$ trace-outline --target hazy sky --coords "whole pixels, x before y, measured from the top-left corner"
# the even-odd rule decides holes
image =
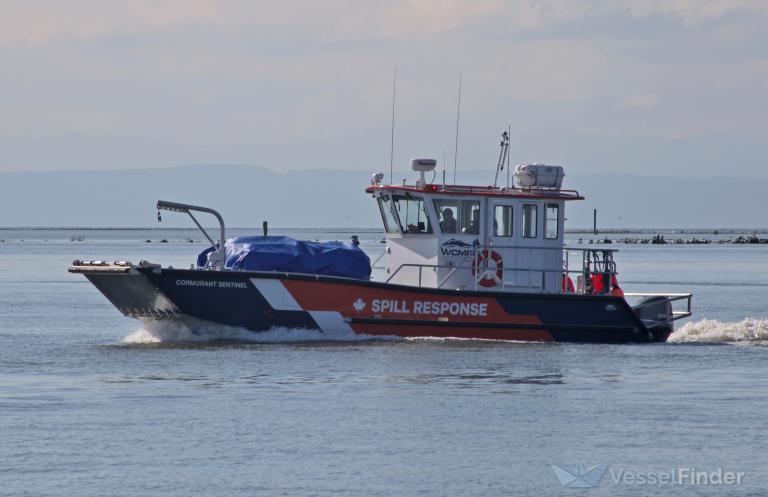
[[[552,1],[452,0],[372,1],[134,0],[128,1],[0,0],[0,170],[141,168],[205,163],[254,164],[280,169],[327,168],[353,169],[365,174],[388,167],[393,68],[398,69],[396,159],[399,164],[414,156],[433,156],[452,165],[458,71],[464,71],[459,166],[474,169],[495,165],[497,133],[512,124],[512,161],[558,163],[583,173],[624,172],[670,175],[721,175],[768,176],[768,3],[764,0],[574,0]]]

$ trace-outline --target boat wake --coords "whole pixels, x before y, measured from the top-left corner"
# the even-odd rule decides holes
[[[263,332],[253,332],[243,328],[204,322],[191,326],[181,322],[168,320],[144,322],[144,327],[131,333],[121,341],[126,344],[192,343],[229,342],[264,343],[325,342],[397,341],[404,339],[394,336],[376,336],[359,334],[346,330],[334,330],[322,332],[315,329],[307,329],[276,327]],[[706,319],[687,323],[671,335],[667,342],[674,343],[731,343],[768,345],[768,319],[747,318],[738,322],[726,322],[710,319]],[[414,340],[442,341],[455,339],[423,338]]]
[[[671,335],[668,342],[677,343],[732,343],[755,344],[768,344],[768,320],[762,319],[747,318],[738,322],[723,322],[711,319],[704,319],[699,321],[687,323]]]
[[[277,327],[261,332],[254,332],[244,328],[208,323],[202,323],[191,327],[183,323],[175,321],[149,321],[144,323],[144,327],[133,332],[121,340],[126,344],[183,343],[234,342],[267,343],[316,342],[342,342],[387,341],[398,340],[398,337],[365,335],[343,330],[335,331],[321,331],[314,329],[305,329]]]

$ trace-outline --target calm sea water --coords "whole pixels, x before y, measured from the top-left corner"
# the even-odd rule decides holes
[[[628,495],[765,496],[768,486],[764,463],[768,449],[764,420],[768,407],[768,246],[616,246],[623,289],[630,291],[694,292],[694,314],[673,336],[672,343],[637,346],[538,344],[461,340],[362,340],[338,335],[328,342],[309,342],[285,329],[250,341],[215,343],[213,331],[190,343],[179,329],[144,330],[139,322],[122,317],[84,278],[65,272],[72,259],[146,259],[185,268],[204,247],[195,231],[0,230],[0,323],[0,496],[328,496],[431,496]],[[744,473],[739,485],[644,484],[614,483],[614,475],[668,473],[675,468]],[[549,465],[609,465],[597,489],[563,488]],[[355,232],[373,257],[382,249],[378,231],[289,230],[286,235],[314,239],[347,239]]]

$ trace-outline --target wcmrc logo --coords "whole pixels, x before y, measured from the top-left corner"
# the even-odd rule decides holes
[[[450,239],[442,244],[440,248],[440,252],[442,256],[465,257],[469,257],[475,254],[474,246],[472,244],[456,239]]]

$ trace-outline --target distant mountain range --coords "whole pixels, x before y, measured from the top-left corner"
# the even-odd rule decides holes
[[[229,226],[258,227],[265,219],[274,227],[378,227],[380,223],[378,208],[364,190],[373,171],[323,170],[293,170],[281,174],[263,167],[227,165],[202,165],[167,168],[91,171],[0,172],[0,227],[43,226],[62,227],[67,226],[134,227],[155,225],[155,202],[160,199],[204,205],[220,210]],[[767,226],[765,201],[768,179],[720,178],[682,178],[611,174],[580,175],[566,171],[565,188],[579,189],[588,199],[567,206],[568,229],[592,227],[592,209],[598,209],[598,226],[605,228],[762,228]],[[484,184],[492,182],[493,170],[485,171],[461,171],[461,181]],[[183,216],[164,215],[164,227],[191,226],[191,222]],[[415,179],[415,173],[397,171],[394,177]]]

